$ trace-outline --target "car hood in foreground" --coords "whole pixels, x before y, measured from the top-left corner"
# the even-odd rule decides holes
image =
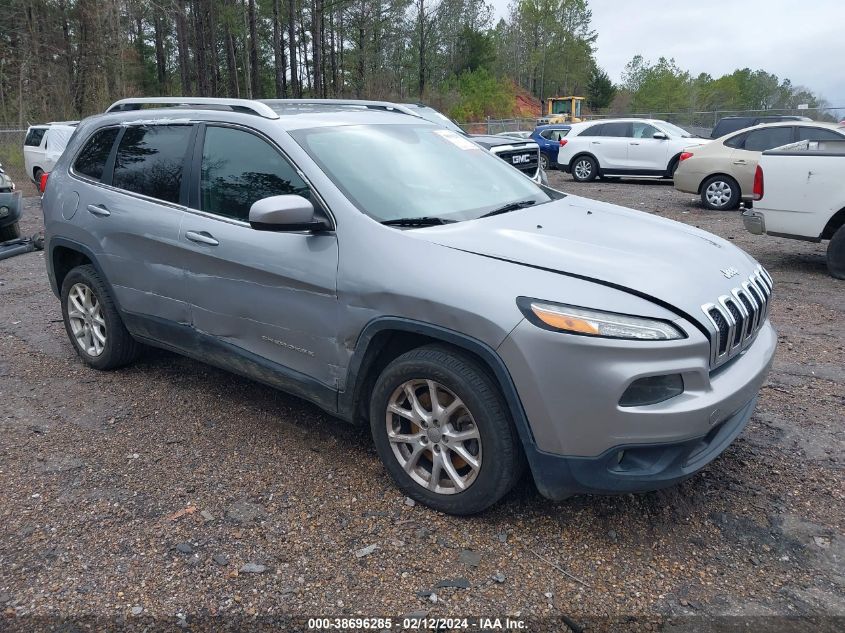
[[[568,196],[560,200],[488,218],[411,231],[415,236],[443,246],[519,264],[596,281],[647,297],[702,322],[704,317],[701,306],[718,298],[748,278],[758,264],[743,251],[717,236],[684,224],[626,208],[574,196]],[[549,300],[566,301],[566,297],[542,297]]]

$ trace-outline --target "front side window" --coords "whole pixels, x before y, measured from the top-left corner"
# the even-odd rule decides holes
[[[653,126],[649,124],[641,122],[633,122],[633,137],[640,139],[649,139],[654,137],[652,136],[660,131]]]
[[[238,129],[222,127],[207,127],[203,149],[200,188],[200,210],[243,221],[248,221],[249,211],[254,202],[268,197],[280,195],[292,195],[309,196],[309,189],[296,170],[278,151],[267,142],[254,134]]]
[[[749,132],[744,144],[744,149],[748,151],[755,151],[760,152],[765,151],[791,143],[793,140],[793,128],[790,126],[781,126],[779,127],[767,127]]]
[[[27,134],[24,142],[25,146],[37,147],[40,146],[42,140],[46,132],[46,128],[31,128]]]
[[[841,141],[845,140],[845,136],[827,128],[803,127],[798,127],[798,141]]]
[[[119,128],[107,128],[95,132],[86,143],[74,162],[73,169],[77,173],[98,181],[102,179],[104,169],[119,131]]]
[[[503,160],[482,149],[467,138],[445,129],[419,124],[382,124],[378,125],[347,125],[295,130],[290,133],[336,185],[362,212],[379,221],[424,217],[450,221],[472,220],[511,203],[541,204],[552,199],[542,189]]]
[[[175,203],[179,202],[183,168],[186,152],[188,148],[192,129],[190,125],[147,125],[127,127],[118,147],[112,181],[113,186],[164,201]]]

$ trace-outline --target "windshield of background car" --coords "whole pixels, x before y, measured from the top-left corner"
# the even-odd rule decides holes
[[[695,135],[680,127],[673,124],[664,121],[661,125],[667,133],[673,136],[676,136],[684,138],[691,138],[695,136]]]
[[[425,124],[392,124],[388,125],[356,125],[315,128],[292,131],[291,135],[344,193],[361,211],[379,221],[413,217],[435,217],[448,221],[471,220],[508,204],[527,201],[539,204],[552,200],[543,190],[520,172],[466,138],[452,131]]]

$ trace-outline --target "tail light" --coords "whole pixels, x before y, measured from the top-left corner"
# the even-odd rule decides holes
[[[761,200],[764,194],[764,177],[762,169],[759,163],[756,168],[754,177],[753,186],[753,193],[752,198],[756,201]]]
[[[560,147],[562,147],[566,145],[568,141],[566,140],[568,139],[560,139],[559,142]]]
[[[39,189],[40,193],[44,193],[48,182],[49,172],[44,172],[46,173],[42,173],[39,184]]]
[[[692,152],[682,152],[679,157],[679,162],[685,161],[686,160],[694,155]]]

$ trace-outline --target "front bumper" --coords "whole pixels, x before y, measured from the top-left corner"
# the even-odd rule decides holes
[[[755,235],[762,235],[766,233],[764,216],[762,214],[752,211],[746,211],[742,213],[742,218],[743,224],[747,231]]]
[[[768,322],[759,330],[755,341],[736,358],[711,373],[709,365],[709,343],[704,335],[688,327],[689,339],[653,343],[589,338],[549,332],[523,321],[498,350],[512,376],[530,428],[530,442],[523,442],[537,487],[547,497],[558,499],[577,493],[609,493],[643,491],[669,486],[693,474],[721,453],[741,431],[751,415],[758,392],[772,363],[777,340],[775,331]],[[668,400],[651,405],[622,407],[617,403],[629,385],[639,377],[681,373],[685,392]]]

